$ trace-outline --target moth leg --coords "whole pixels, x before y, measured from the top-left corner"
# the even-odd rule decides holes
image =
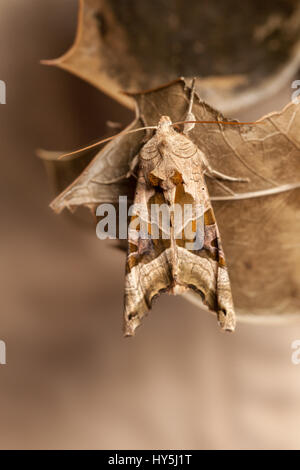
[[[109,180],[105,180],[101,181],[94,179],[90,180],[93,182],[99,184],[109,185],[110,184],[116,183],[123,180],[127,179],[133,176],[133,177],[137,179],[137,175],[135,174],[135,170],[137,169],[139,161],[139,154],[137,154],[131,161],[129,165],[129,170],[124,174],[116,178]]]
[[[219,181],[218,179],[214,178],[213,178],[218,185],[228,193],[234,197],[235,195],[236,197],[236,193],[233,191],[228,187],[224,184]]]
[[[233,177],[222,173],[212,168],[206,159],[202,159],[204,160],[205,172],[205,174],[209,177],[222,180],[224,181],[237,182],[250,182],[249,178]]]
[[[212,178],[231,182],[248,182],[250,181],[249,178],[233,177],[230,176],[217,171],[212,169],[208,169],[205,173],[207,176]]]
[[[196,78],[194,77],[192,81],[191,89],[190,94],[189,105],[186,116],[185,117],[185,121],[196,121],[195,116],[192,112],[192,110],[194,99],[195,90]],[[184,125],[183,134],[187,134],[189,132],[194,128],[195,124],[196,123],[185,123]]]

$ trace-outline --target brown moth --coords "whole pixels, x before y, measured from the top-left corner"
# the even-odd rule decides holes
[[[250,179],[246,186],[236,182],[230,183],[230,190],[217,178],[218,173],[204,168],[207,178],[206,183],[222,237],[230,276],[237,321],[267,323],[297,319],[299,315],[299,268],[300,264],[298,236],[300,227],[299,208],[299,192],[300,150],[299,129],[300,109],[299,104],[290,103],[282,110],[263,117],[253,125],[240,126],[238,121],[230,122],[220,113],[203,102],[196,93],[192,111],[198,121],[215,124],[195,126],[187,136],[188,128],[184,129],[186,138],[190,144],[189,136],[205,158],[215,170],[245,177]],[[181,122],[186,114],[191,92],[189,84],[183,78],[155,89],[132,94],[137,104],[136,118],[128,127],[100,150],[100,146],[111,138],[70,153],[68,158],[61,159],[63,152],[45,152],[41,155],[54,182],[57,194],[50,207],[58,214],[66,208],[73,212],[78,207],[88,207],[94,215],[99,204],[118,204],[120,196],[126,196],[129,205],[133,203],[137,182],[135,178],[123,178],[135,161],[142,168],[141,156],[145,140],[138,131],[144,126],[156,129],[162,115],[169,115],[174,123]],[[182,296],[202,309],[204,301],[197,291],[189,288]],[[177,244],[186,249],[186,254],[195,257],[196,251],[187,249],[186,240],[175,239]],[[162,237],[161,241],[154,238],[153,245],[162,247],[169,242]],[[147,188],[161,196],[162,190],[159,185],[152,188],[149,181]],[[120,240],[118,246],[126,250],[128,240]],[[171,287],[167,290],[177,292],[184,287]],[[184,171],[190,159],[181,160]],[[198,166],[193,177],[200,171]],[[199,223],[199,231],[203,226]]]
[[[181,294],[191,289],[199,295],[205,307],[216,313],[220,327],[224,330],[231,331],[235,329],[235,315],[229,277],[219,231],[205,181],[205,175],[215,179],[229,181],[248,181],[247,179],[231,177],[218,172],[211,168],[204,154],[186,135],[193,126],[186,124],[183,134],[176,131],[172,126],[171,119],[167,116],[162,116],[159,121],[155,135],[143,146],[133,164],[138,167],[138,174],[134,205],[136,209],[131,220],[135,229],[128,231],[128,251],[126,264],[124,326],[126,335],[133,335],[142,318],[151,307],[152,300],[162,292]],[[155,220],[157,237],[153,239],[153,207],[168,207],[170,228],[168,235],[166,224],[159,213]],[[187,116],[189,120],[194,119],[191,113],[194,90],[192,86],[190,105]],[[191,208],[188,219],[181,220],[187,206]],[[203,243],[195,243],[195,237]]]

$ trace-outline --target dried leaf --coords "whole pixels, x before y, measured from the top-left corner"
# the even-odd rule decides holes
[[[64,190],[67,186],[73,182],[77,176],[79,176],[90,161],[94,158],[97,153],[97,149],[94,148],[87,152],[83,152],[75,157],[67,157],[60,161],[59,158],[64,152],[51,151],[47,151],[40,149],[37,152],[37,156],[43,160],[47,173],[53,187],[55,195]]]
[[[136,0],[80,0],[80,5],[77,34],[73,47],[59,59],[43,63],[58,66],[84,79],[127,106],[133,108],[133,101],[119,90],[133,91],[152,88],[181,76],[188,77],[200,76],[197,83],[198,91],[202,98],[224,112],[233,112],[272,96],[293,79],[300,65],[300,8],[294,0],[279,2],[265,0],[263,9],[259,1],[243,3],[243,9],[236,0],[222,0],[213,5],[209,2],[189,1],[188,6],[185,0],[153,0],[147,3]]]
[[[207,181],[221,235],[229,269],[236,311],[241,318],[289,317],[300,313],[300,257],[299,242],[300,220],[299,212],[300,200],[299,178],[300,164],[300,105],[290,103],[280,112],[268,115],[252,126],[227,126],[221,123],[196,125],[189,136],[205,154],[214,169],[235,176],[242,176],[250,179],[249,183],[233,183],[227,183],[239,196],[228,201],[228,194],[214,181]],[[131,201],[135,184],[131,181],[107,185],[98,183],[110,180],[128,172],[129,162],[139,151],[144,142],[145,131],[127,135],[122,134],[105,146],[83,172],[51,205],[55,212],[83,205],[93,207],[102,202],[116,202],[119,195],[128,194]],[[188,102],[188,89],[185,81],[181,79],[158,89],[134,95],[138,105],[138,116],[128,130],[145,125],[156,125],[161,115],[169,115],[173,122],[184,120]],[[192,111],[198,120],[226,120],[221,114],[196,97]]]

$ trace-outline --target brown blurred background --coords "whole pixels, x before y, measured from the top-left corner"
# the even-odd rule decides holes
[[[240,324],[235,335],[222,334],[217,327],[216,319],[180,298],[161,296],[134,339],[122,338],[122,311],[125,256],[112,248],[113,242],[99,242],[92,227],[83,229],[68,216],[55,216],[48,207],[52,195],[42,163],[35,156],[35,148],[59,150],[76,148],[104,134],[107,120],[128,123],[132,114],[85,83],[63,71],[39,65],[39,60],[57,57],[67,50],[74,38],[77,12],[77,0],[2,0],[0,6],[0,79],[7,83],[7,105],[0,105],[1,169],[1,287],[0,338],[7,344],[7,365],[0,365],[0,445],[2,449],[30,448],[165,449],[193,449],[300,448],[300,368],[291,363],[291,341],[300,338],[300,325],[258,325]],[[288,101],[290,90],[285,90],[273,101],[239,116],[253,118],[280,107]]]

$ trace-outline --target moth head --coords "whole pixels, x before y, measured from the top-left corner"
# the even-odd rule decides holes
[[[161,116],[161,117],[158,124],[158,131],[163,130],[161,131],[169,130],[172,123],[171,119],[167,116]]]

